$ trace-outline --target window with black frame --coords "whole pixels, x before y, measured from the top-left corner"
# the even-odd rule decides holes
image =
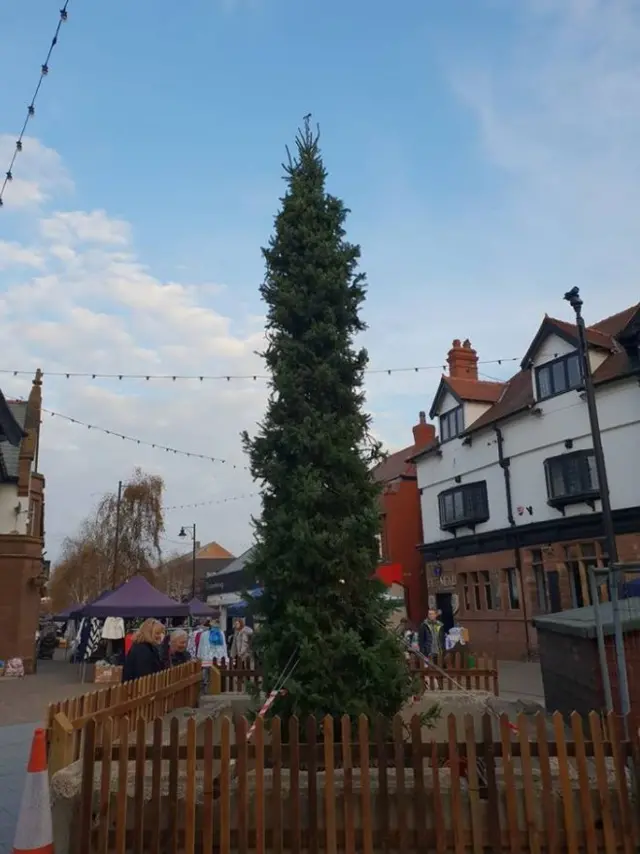
[[[440,441],[444,442],[457,437],[464,431],[464,419],[463,406],[461,405],[445,413],[440,416]]]
[[[485,480],[463,485],[441,492],[438,497],[440,521],[440,527],[444,530],[467,526],[471,526],[488,520],[489,514],[487,491]]]
[[[599,491],[597,472],[593,450],[584,450],[548,458],[544,462],[547,485],[548,503],[552,506],[562,507],[568,504],[584,501],[592,501],[598,497]]]
[[[536,605],[538,613],[546,614],[549,609],[549,604],[546,573],[542,551],[540,548],[530,550],[532,572],[535,584],[536,594]]]
[[[582,383],[579,356],[577,352],[573,352],[538,367],[535,372],[536,377],[537,395],[537,400],[543,400],[579,387]]]

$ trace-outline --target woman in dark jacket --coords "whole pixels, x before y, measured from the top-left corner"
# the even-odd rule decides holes
[[[130,650],[125,659],[123,670],[123,683],[157,673],[164,669],[161,653],[161,645],[163,641],[165,632],[164,627],[157,619],[146,619],[135,636]]]

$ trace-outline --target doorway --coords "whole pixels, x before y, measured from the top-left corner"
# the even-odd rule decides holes
[[[441,612],[439,620],[443,623],[445,635],[452,627],[453,629],[455,623],[453,609],[453,593],[436,593],[436,607]]]

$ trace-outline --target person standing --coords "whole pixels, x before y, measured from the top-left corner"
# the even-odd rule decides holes
[[[422,622],[419,632],[419,645],[421,653],[428,658],[434,658],[442,654],[444,650],[444,624],[438,620],[440,613],[438,610],[432,608],[428,610],[427,619]]]
[[[157,673],[164,669],[164,664],[161,652],[161,647],[164,639],[165,629],[162,623],[154,619],[147,619],[142,624],[133,638],[131,648],[125,659],[123,670],[123,682],[128,682],[139,678]]]
[[[230,654],[231,659],[237,658],[244,667],[249,666],[251,659],[251,638],[254,631],[246,625],[243,619],[239,618],[234,621],[234,631]]]
[[[188,641],[188,633],[183,629],[180,628],[173,631],[170,635],[168,642],[166,661],[167,667],[175,667],[186,663],[191,660],[191,655],[187,649]]]

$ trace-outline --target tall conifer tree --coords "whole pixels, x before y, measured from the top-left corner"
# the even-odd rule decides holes
[[[272,711],[283,715],[396,713],[411,691],[400,642],[384,627],[390,610],[381,583],[373,578],[379,555],[379,491],[371,476],[372,466],[381,459],[380,447],[370,434],[370,416],[364,412],[363,374],[368,361],[367,351],[354,347],[354,336],[366,328],[358,313],[365,298],[365,276],[357,271],[360,249],[345,239],[345,222],[348,211],[341,200],[325,191],[326,172],[319,148],[319,138],[306,121],[296,138],[296,153],[284,167],[287,188],[269,245],[263,252],[267,270],[261,293],[267,308],[267,346],[264,354],[271,376],[271,391],[266,414],[256,437],[243,436],[253,475],[263,486],[261,518],[256,521],[256,544],[249,570],[265,591],[251,604],[262,625],[254,639],[269,692],[292,656],[298,663],[284,697],[279,698]]]

